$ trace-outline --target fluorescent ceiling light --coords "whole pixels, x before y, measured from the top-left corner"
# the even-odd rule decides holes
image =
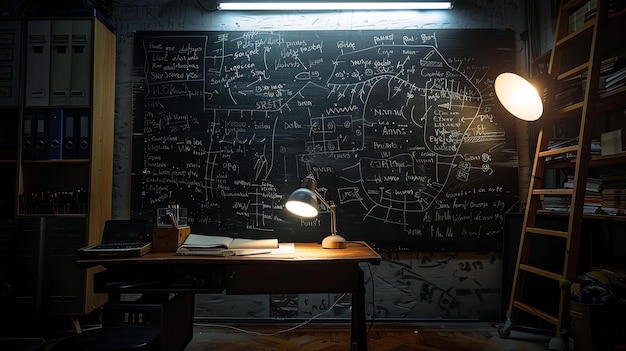
[[[452,1],[397,1],[393,2],[377,1],[357,1],[318,2],[278,1],[273,2],[255,1],[223,1],[219,3],[219,10],[408,10],[431,9],[452,9]]]

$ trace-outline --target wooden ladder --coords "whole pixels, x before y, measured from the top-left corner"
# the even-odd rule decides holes
[[[570,283],[576,279],[586,183],[590,153],[594,114],[598,98],[598,87],[602,54],[602,38],[608,15],[608,0],[597,0],[596,13],[574,32],[568,33],[568,17],[588,1],[579,0],[562,0],[559,8],[548,72],[556,87],[573,78],[586,76],[586,81],[581,78],[582,100],[561,108],[553,104],[554,92],[548,92],[548,102],[544,108],[544,114],[538,123],[540,127],[529,187],[528,197],[526,205],[506,322],[499,330],[500,336],[507,337],[520,311],[541,319],[555,328],[555,335],[549,346],[550,350],[567,350],[569,318]],[[546,163],[561,157],[567,159],[573,155],[573,160],[566,164],[573,169],[573,188],[544,187],[544,174],[551,165]],[[549,197],[566,197],[569,201],[569,211],[560,212],[560,218],[567,219],[567,227],[562,226],[555,229],[552,225],[541,227],[547,221],[538,221],[538,211],[542,210],[542,201]],[[544,268],[536,259],[530,260],[538,249],[532,246],[533,239],[557,242],[563,251],[553,257],[563,257],[562,267],[556,271]],[[559,120],[562,124],[566,118],[579,125],[577,143],[566,147],[549,148],[555,125]],[[558,306],[538,306],[526,296],[529,289],[555,295],[541,300],[558,301]],[[583,63],[576,63],[574,67],[567,65],[573,57],[582,57]],[[583,56],[589,53],[588,60]],[[540,216],[548,215],[543,211]]]

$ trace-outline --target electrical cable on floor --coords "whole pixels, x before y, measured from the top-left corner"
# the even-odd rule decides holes
[[[329,312],[347,295],[344,293],[326,310],[308,319],[301,323],[290,328],[284,329],[284,330],[272,333],[264,333],[254,332],[230,325],[220,324],[193,323],[197,326],[217,328],[225,328],[234,330],[255,336],[274,336],[300,328],[308,324],[317,318]],[[372,316],[369,327],[366,333],[368,335],[373,326],[375,317],[375,298],[374,293],[375,289],[374,278],[370,263],[367,263],[367,265],[371,281],[372,289]],[[357,242],[352,243],[363,244],[358,242]]]
[[[292,327],[285,329],[281,331],[270,333],[263,333],[246,330],[245,329],[229,325],[221,324],[213,324],[195,323],[196,326],[208,327],[217,328],[224,328],[231,329],[251,335],[256,336],[273,336],[277,335],[297,329],[304,326],[308,324],[312,321],[329,312],[344,298],[346,294],[344,293],[326,310],[315,315],[301,323]]]

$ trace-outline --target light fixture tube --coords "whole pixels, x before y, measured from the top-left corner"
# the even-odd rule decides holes
[[[377,2],[347,2],[343,1],[331,2],[256,2],[252,1],[248,2],[241,1],[223,1],[219,3],[219,10],[434,10],[438,9],[443,10],[452,8],[452,1],[408,1],[404,2],[400,1],[390,2],[381,1]]]

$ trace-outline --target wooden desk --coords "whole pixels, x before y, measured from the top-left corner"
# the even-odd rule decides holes
[[[213,256],[177,256],[173,253],[157,252],[135,258],[97,259],[85,259],[77,261],[82,267],[104,266],[106,270],[96,275],[94,281],[94,291],[108,293],[111,300],[118,300],[120,293],[213,293],[224,292],[228,294],[267,294],[332,293],[351,293],[352,299],[351,322],[351,350],[367,351],[364,274],[359,263],[380,264],[382,258],[364,242],[350,242],[347,248],[334,250],[321,248],[320,244],[306,243],[295,243],[295,253],[288,254],[217,257]]]

